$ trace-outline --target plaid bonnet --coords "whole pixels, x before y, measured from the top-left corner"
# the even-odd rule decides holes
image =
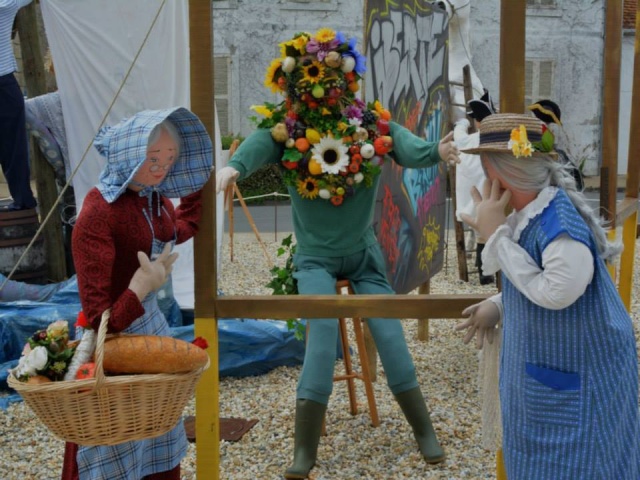
[[[101,173],[97,187],[107,202],[112,203],[125,192],[129,184],[146,159],[149,135],[155,127],[167,119],[175,125],[180,137],[180,151],[178,159],[161,184],[143,189],[139,195],[144,196],[155,191],[166,197],[173,198],[183,197],[201,189],[209,179],[213,164],[213,150],[211,140],[204,126],[195,114],[182,107],[175,107],[170,109],[142,111],[114,125],[101,128],[94,139],[94,146],[107,161],[106,165]]]

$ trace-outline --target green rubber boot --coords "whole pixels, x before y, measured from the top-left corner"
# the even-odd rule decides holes
[[[327,406],[311,400],[305,399],[298,399],[296,402],[296,411],[294,441],[294,458],[293,465],[287,469],[284,475],[284,479],[306,479],[310,471],[315,464],[322,426]]]
[[[422,455],[427,463],[434,464],[439,463],[445,460],[446,456],[444,451],[437,440],[436,433],[432,425],[427,407],[419,387],[397,394],[395,397],[412,429]]]

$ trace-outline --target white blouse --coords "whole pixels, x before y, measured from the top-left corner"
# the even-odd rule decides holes
[[[512,212],[503,225],[498,228],[488,240],[482,253],[483,271],[486,276],[501,270],[520,292],[535,304],[547,309],[563,309],[574,303],[585,291],[593,276],[594,270],[594,260],[590,250],[586,245],[573,239],[567,234],[560,235],[547,246],[542,254],[542,270],[538,266],[527,252],[517,243],[522,232],[532,218],[538,216],[556,195],[558,191],[557,187],[546,187],[534,200],[521,210]],[[502,302],[500,293],[490,298],[499,308],[502,316]]]

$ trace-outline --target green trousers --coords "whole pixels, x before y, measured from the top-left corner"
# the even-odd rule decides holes
[[[294,259],[299,294],[319,295],[336,294],[336,279],[341,278],[349,279],[356,294],[394,294],[387,280],[383,259],[380,247],[376,244],[353,254],[342,257],[321,257],[297,254]],[[298,382],[297,399],[308,399],[326,405],[332,392],[334,368],[336,359],[336,347],[338,340],[338,323],[336,318],[309,319],[309,330],[302,372]],[[375,343],[391,390],[394,395],[418,387],[414,365],[407,346],[400,319],[368,318],[368,325]]]

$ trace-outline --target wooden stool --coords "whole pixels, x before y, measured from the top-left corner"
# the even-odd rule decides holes
[[[347,330],[347,325],[346,318],[339,318],[339,331],[345,369],[345,375],[334,376],[334,382],[346,380],[350,402],[350,411],[352,415],[357,415],[357,402],[355,390],[355,379],[362,380],[364,384],[368,402],[372,426],[376,427],[380,425],[373,389],[363,328],[363,320],[359,317],[354,317],[352,320],[357,346],[358,354],[360,358],[361,372],[354,371],[351,359],[350,348]],[[336,294],[342,294],[345,288],[348,294],[354,294],[351,284],[347,279],[339,279],[336,283]]]

